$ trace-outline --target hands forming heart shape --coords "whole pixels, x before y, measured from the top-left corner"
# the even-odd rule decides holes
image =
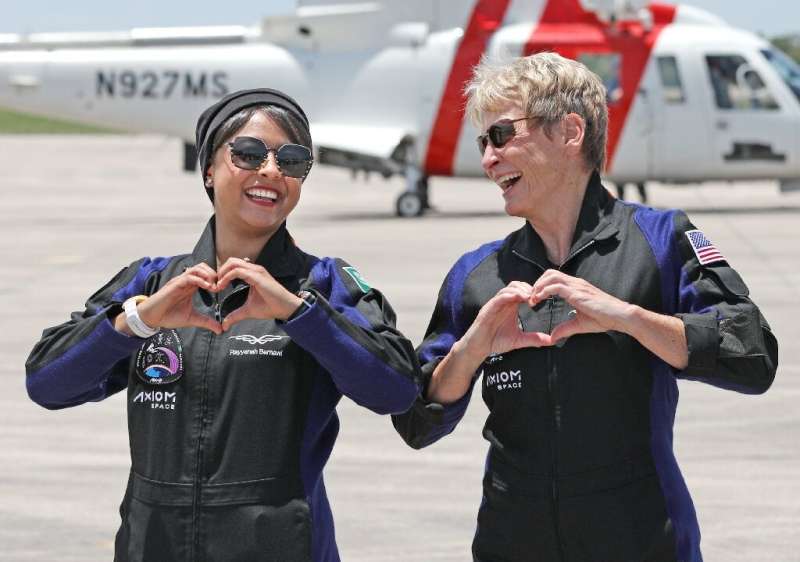
[[[173,278],[160,289],[137,307],[139,316],[148,326],[163,328],[178,328],[191,326],[208,329],[218,335],[227,330],[235,323],[247,318],[262,319],[287,319],[302,302],[300,298],[286,289],[271,276],[264,267],[239,258],[229,258],[216,272],[204,262],[187,269],[180,275]],[[225,289],[235,278],[244,281],[250,286],[248,297],[244,305],[232,312],[221,322],[197,311],[191,300],[199,287],[215,294]]]
[[[582,279],[570,276],[553,269],[547,271],[532,285],[519,281],[513,281],[503,288],[481,308],[475,321],[464,336],[464,344],[473,350],[474,355],[483,357],[525,347],[539,347],[555,345],[558,341],[577,334],[602,332],[610,330],[627,331],[632,306],[606,293]],[[518,323],[517,308],[522,302],[532,307],[547,299],[556,296],[566,301],[574,310],[569,319],[558,325],[549,333],[523,331]]]

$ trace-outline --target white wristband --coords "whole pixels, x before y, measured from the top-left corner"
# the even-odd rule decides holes
[[[159,328],[152,328],[145,323],[139,316],[137,306],[138,303],[144,301],[147,297],[140,295],[127,299],[123,304],[123,308],[128,326],[135,335],[142,338],[149,338],[159,332]]]

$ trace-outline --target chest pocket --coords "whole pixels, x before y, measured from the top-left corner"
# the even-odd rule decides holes
[[[207,373],[208,386],[205,416],[208,421],[207,468],[212,483],[250,480],[277,477],[295,473],[314,370],[310,357],[273,320],[244,320],[234,325],[222,338],[212,353],[211,367]]]
[[[213,362],[216,371],[212,375],[216,394],[215,401],[220,406],[232,399],[242,408],[251,404],[258,409],[278,407],[274,401],[291,400],[297,390],[305,371],[302,367],[303,350],[293,342],[278,324],[271,320],[244,320],[235,325],[230,331],[223,335],[218,348],[213,351],[217,357]]]
[[[544,433],[550,426],[546,417],[548,412],[547,401],[548,397],[546,369],[547,361],[547,350],[534,348],[524,348],[500,355],[489,357],[482,366],[482,396],[490,412],[484,428],[483,435],[496,449],[503,451],[504,458],[514,463],[527,464],[523,459],[532,451],[540,451],[545,441]]]

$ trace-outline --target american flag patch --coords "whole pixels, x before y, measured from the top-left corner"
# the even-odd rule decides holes
[[[692,230],[685,233],[701,265],[705,265],[720,261],[725,261],[724,257],[709,239],[708,240],[700,230]]]

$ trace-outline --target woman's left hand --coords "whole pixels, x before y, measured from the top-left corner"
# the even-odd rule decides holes
[[[222,327],[225,332],[235,323],[247,318],[260,319],[275,319],[286,320],[302,303],[302,299],[289,291],[274,279],[264,267],[239,258],[229,258],[218,270],[217,292],[221,291],[235,279],[239,279],[246,282],[250,287],[248,297],[244,305],[230,313],[222,322]]]
[[[570,276],[553,269],[546,271],[533,285],[530,301],[530,305],[534,306],[552,296],[559,296],[575,309],[575,315],[570,319],[556,326],[551,333],[551,338],[554,342],[577,334],[603,332],[613,330],[626,332],[634,306],[608,294],[582,279]]]

